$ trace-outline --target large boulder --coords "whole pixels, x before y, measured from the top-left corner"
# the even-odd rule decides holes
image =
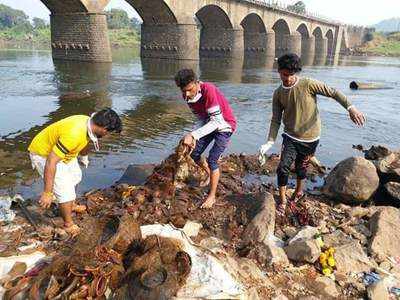
[[[326,183],[324,187],[324,193],[330,197],[345,203],[361,203],[371,198],[379,186],[379,178],[375,166],[369,161],[360,157],[351,157],[339,163],[326,178]]]
[[[371,271],[374,267],[378,266],[374,262],[370,260],[366,253],[363,249],[359,242],[355,241],[350,243],[345,244],[336,248],[335,249],[334,257],[336,261],[337,272],[346,275],[350,274],[351,272],[358,273]]]
[[[392,207],[382,207],[381,210],[375,213],[370,220],[370,229],[372,233],[372,238],[371,238],[369,247],[372,255],[376,260],[380,261],[384,261],[388,257],[397,257],[400,253],[400,230],[398,230],[400,222],[400,210],[396,208]]]

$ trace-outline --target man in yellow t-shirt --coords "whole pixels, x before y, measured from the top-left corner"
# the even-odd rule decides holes
[[[74,234],[79,231],[79,227],[73,223],[72,216],[72,212],[76,196],[75,187],[81,181],[82,173],[78,163],[78,154],[82,164],[87,167],[89,163],[88,156],[88,144],[91,139],[97,152],[99,150],[98,139],[106,135],[111,132],[121,132],[122,128],[122,124],[120,119],[116,112],[108,108],[95,113],[91,117],[83,115],[74,115],[61,120],[50,125],[37,134],[31,143],[28,149],[33,168],[36,169],[44,180],[44,189],[39,201],[40,205],[45,208],[49,208],[54,199],[59,205],[61,215],[64,221],[64,226],[66,231]]]

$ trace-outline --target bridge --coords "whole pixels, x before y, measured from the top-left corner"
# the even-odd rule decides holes
[[[286,52],[294,52],[309,59],[315,57],[338,57],[339,53],[360,44],[363,37],[363,28],[349,27],[333,21],[310,15],[291,12],[270,2],[257,0],[126,0],[138,13],[143,21],[141,32],[141,56],[145,58],[159,58],[197,60],[201,57],[224,58],[242,58],[247,55],[255,58],[276,57]],[[53,59],[105,62],[111,62],[110,42],[108,38],[105,8],[110,0],[41,0],[50,10]]]

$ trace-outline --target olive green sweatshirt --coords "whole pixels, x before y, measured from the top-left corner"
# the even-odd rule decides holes
[[[269,134],[268,141],[275,141],[282,121],[284,125],[284,132],[291,137],[297,139],[304,141],[314,141],[320,138],[321,124],[320,116],[317,104],[317,95],[321,95],[335,99],[339,103],[346,109],[350,107],[351,103],[344,94],[337,90],[332,88],[321,82],[311,79],[299,77],[297,82],[294,86],[287,88],[282,85],[276,89],[273,95],[272,116]]]

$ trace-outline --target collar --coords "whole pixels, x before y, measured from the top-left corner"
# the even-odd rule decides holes
[[[288,87],[287,87],[283,85],[285,84],[281,83],[282,88],[285,89],[290,89],[296,86],[298,83],[300,79],[297,75],[296,77],[296,80],[294,84],[292,86]]]
[[[99,146],[98,139],[93,133],[91,128],[91,124],[92,118],[93,117],[95,113],[94,112],[88,120],[87,125],[87,127],[88,135],[91,141],[93,142],[94,146],[96,152],[100,150]]]

